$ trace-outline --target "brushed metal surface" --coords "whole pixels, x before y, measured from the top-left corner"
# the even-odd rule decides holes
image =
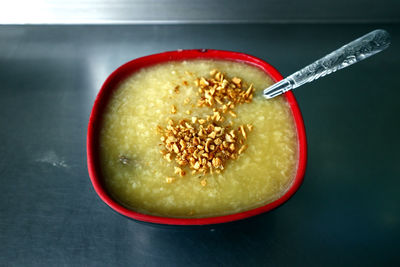
[[[1,0],[0,17],[0,23],[5,24],[114,24],[183,23],[222,23],[239,22],[246,23],[273,22],[286,23],[301,22],[305,23],[314,22],[353,22],[357,23],[374,22],[400,22],[400,1],[394,0],[383,0],[378,2],[373,0],[338,0],[334,1],[328,0],[299,0],[222,0],[218,1],[212,0],[193,1],[173,0],[55,0],[39,0],[35,1],[27,0]]]
[[[0,26],[0,266],[7,266],[279,266],[397,266],[400,261],[400,193],[399,136],[400,92],[398,88],[400,25],[161,25],[137,26]],[[307,85],[307,89],[295,91],[305,121],[308,143],[308,163],[304,183],[297,193],[284,205],[273,211],[244,221],[213,227],[182,228],[160,227],[142,224],[120,216],[103,203],[93,190],[86,167],[86,132],[90,111],[99,88],[109,74],[117,67],[129,60],[154,53],[182,48],[210,48],[231,50],[252,54],[273,64],[284,76],[356,37],[375,28],[384,28],[393,36],[393,46],[376,56],[326,78]]]

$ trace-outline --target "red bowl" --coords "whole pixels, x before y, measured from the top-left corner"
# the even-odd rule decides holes
[[[99,143],[98,136],[102,114],[112,92],[120,82],[139,69],[160,63],[170,61],[175,61],[195,59],[206,59],[227,60],[246,63],[254,66],[262,70],[270,76],[276,82],[283,78],[281,74],[273,67],[261,59],[242,53],[226,51],[201,49],[203,50],[180,50],[151,55],[132,60],[119,67],[106,79],[97,96],[89,120],[87,138],[87,160],[89,175],[95,190],[101,199],[114,210],[130,218],[141,221],[160,224],[177,225],[202,225],[223,223],[247,218],[262,213],[269,211],[281,205],[289,199],[299,188],[304,178],[306,163],[306,137],[303,119],[294,95],[290,91],[284,94],[290,106],[294,119],[297,131],[299,154],[296,175],[293,183],[286,193],[281,197],[275,201],[266,205],[250,210],[229,215],[203,218],[174,218],[154,216],[140,213],[134,211],[126,208],[113,199],[108,193],[104,186],[101,173],[98,153]]]

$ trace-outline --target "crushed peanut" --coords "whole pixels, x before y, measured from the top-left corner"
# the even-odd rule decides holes
[[[236,159],[244,150],[245,145],[239,146],[244,140],[242,130],[236,130],[232,129],[228,126],[223,127],[218,125],[213,122],[206,123],[204,119],[198,119],[193,116],[191,121],[183,119],[176,123],[170,119],[166,128],[161,131],[162,136],[161,141],[165,148],[161,152],[166,160],[170,162],[173,158],[180,167],[175,167],[175,173],[181,176],[185,175],[182,168],[186,166],[198,173],[206,174],[212,171],[212,167],[216,169],[223,170],[226,163],[229,159]]]
[[[244,145],[239,149],[238,154],[239,154],[243,153],[246,148],[247,150],[247,145],[246,144]]]
[[[235,77],[231,79],[233,80],[232,81],[236,86],[241,87],[241,79],[236,77]]]
[[[177,109],[175,105],[171,105],[171,113],[174,114],[177,112]]]
[[[188,119],[183,119],[176,121],[168,118],[166,127],[157,126],[157,131],[161,136],[160,140],[162,143],[163,148],[160,152],[165,160],[169,162],[175,161],[178,165],[174,167],[175,174],[183,177],[186,173],[185,168],[191,169],[192,174],[220,173],[225,167],[228,160],[237,159],[239,155],[243,153],[247,147],[245,143],[247,138],[246,127],[250,132],[254,127],[250,124],[242,125],[236,130],[232,128],[233,124],[232,118],[224,124],[226,113],[229,113],[233,118],[237,118],[237,114],[233,110],[237,104],[250,103],[253,97],[254,89],[253,85],[247,86],[239,77],[234,77],[229,80],[224,74],[217,70],[213,70],[209,73],[212,77],[208,79],[204,77],[196,78],[195,83],[198,88],[198,94],[200,97],[197,104],[198,107],[207,107],[212,108],[212,115],[200,118],[194,116]],[[177,111],[176,105],[171,105],[171,113],[176,115]],[[171,183],[176,179],[173,177],[167,177],[166,182]],[[203,178],[201,185],[206,187],[207,181]],[[184,100],[184,104],[190,103],[190,98],[188,97]],[[179,85],[177,85],[174,90],[179,94]],[[185,110],[187,115],[191,115],[191,110]],[[188,81],[183,81],[182,85],[188,85]]]
[[[176,179],[174,177],[166,177],[166,183],[171,183]]]
[[[179,167],[174,167],[175,173],[176,174],[180,175],[181,177],[185,176],[186,172]]]
[[[247,136],[246,133],[244,129],[244,127],[242,124],[239,128],[241,133],[245,140],[246,138],[247,140]]]
[[[250,103],[252,101],[254,90],[253,84],[246,88],[241,79],[237,77],[232,78],[230,81],[226,78],[224,74],[216,70],[211,70],[210,75],[214,77],[207,79],[203,77],[195,79],[195,85],[199,87],[199,92],[201,97],[197,104],[199,107],[206,106],[212,107],[217,106],[216,104],[217,102],[221,106],[221,110],[224,114],[228,108],[233,109],[235,106],[235,104]],[[235,117],[237,116],[231,115]]]

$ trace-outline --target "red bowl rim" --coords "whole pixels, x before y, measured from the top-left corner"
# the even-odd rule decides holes
[[[291,186],[283,196],[273,202],[257,208],[233,214],[221,216],[201,218],[175,218],[156,216],[139,213],[126,208],[113,199],[107,192],[102,184],[98,161],[98,140],[97,135],[102,113],[108,98],[119,82],[134,72],[141,68],[168,61],[174,61],[196,59],[206,59],[229,60],[239,62],[243,62],[257,67],[265,72],[276,82],[282,79],[282,76],[276,69],[266,62],[256,57],[244,53],[220,50],[204,49],[198,49],[196,50],[182,50],[170,51],[151,55],[135,59],[124,64],[111,73],[102,86],[95,100],[93,108],[90,116],[87,135],[87,158],[88,170],[91,181],[96,192],[99,196],[106,204],[119,213],[133,219],[141,221],[159,224],[176,225],[203,225],[224,223],[243,219],[263,213],[272,210],[286,202],[298,189],[303,181],[305,172],[307,157],[307,147],[305,129],[303,119],[297,102],[292,92],[290,91],[284,94],[292,111],[297,131],[299,151],[299,159],[295,178]]]

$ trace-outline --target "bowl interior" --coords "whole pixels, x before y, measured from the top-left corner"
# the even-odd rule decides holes
[[[304,177],[306,162],[306,138],[304,124],[297,102],[294,96],[290,91],[284,94],[291,109],[297,131],[298,145],[298,151],[299,151],[296,174],[292,185],[282,197],[266,205],[250,210],[234,214],[214,217],[200,218],[173,218],[156,216],[139,213],[126,208],[110,197],[105,188],[102,181],[102,176],[99,164],[99,156],[98,150],[99,144],[98,135],[103,112],[112,93],[120,83],[122,81],[136,71],[142,68],[164,62],[171,61],[198,59],[213,59],[228,60],[246,63],[257,67],[265,72],[276,82],[282,79],[281,74],[274,68],[264,61],[255,57],[242,53],[227,51],[201,49],[203,50],[182,50],[160,53],[136,59],[126,63],[118,68],[106,79],[97,96],[90,116],[88,128],[87,141],[87,159],[89,175],[95,190],[101,199],[114,210],[130,218],[146,222],[175,225],[199,225],[223,223],[242,219],[266,212],[275,208],[287,201],[298,189],[302,182]]]

